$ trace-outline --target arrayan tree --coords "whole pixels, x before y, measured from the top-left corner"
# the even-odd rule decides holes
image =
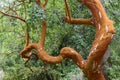
[[[26,58],[29,59],[25,62],[27,63],[32,55],[35,55],[37,59],[41,59],[43,62],[51,64],[56,64],[60,63],[64,60],[68,58],[72,60],[83,72],[88,79],[89,80],[105,80],[104,76],[101,69],[102,65],[101,66],[103,56],[104,56],[106,50],[112,39],[114,34],[115,34],[115,30],[113,24],[114,24],[112,20],[109,19],[100,1],[101,0],[76,0],[80,3],[86,6],[91,11],[92,15],[92,17],[87,19],[78,18],[76,19],[71,17],[68,7],[67,1],[65,0],[64,0],[65,4],[65,14],[66,12],[65,22],[69,23],[70,24],[83,24],[90,25],[94,27],[96,31],[95,37],[90,50],[89,55],[87,58],[88,59],[83,59],[81,55],[76,51],[73,49],[69,47],[65,47],[60,50],[60,54],[57,56],[50,56],[45,50],[44,45],[46,34],[46,30],[47,24],[45,19],[43,17],[42,24],[42,32],[40,37],[40,41],[37,43],[30,43],[29,39],[28,28],[26,31],[26,43],[24,48],[21,52],[20,54],[22,58]],[[43,4],[40,0],[36,0],[37,5],[43,9],[44,13],[45,16],[47,14],[45,14],[46,12],[45,7],[48,1],[49,0],[44,0]],[[17,18],[25,22],[26,21],[22,19],[14,16],[8,15],[4,13],[0,12],[3,14],[7,16],[9,16]],[[37,52],[37,54],[32,52],[32,51],[34,48]]]
[[[89,55],[85,61],[80,54],[73,49],[69,47],[66,47],[62,48],[59,55],[55,57],[48,54],[47,53],[44,48],[44,44],[46,32],[46,23],[45,19],[43,19],[42,24],[42,34],[39,42],[37,43],[28,43],[29,41],[29,37],[26,38],[26,44],[25,48],[21,51],[21,55],[24,59],[27,55],[27,58],[29,53],[30,54],[30,53],[32,49],[34,49],[38,51],[37,57],[41,59],[44,62],[51,64],[55,64],[60,63],[64,60],[68,58],[72,59],[73,63],[74,61],[78,67],[82,70],[86,77],[90,80],[105,80],[104,76],[101,69],[101,65],[102,59],[108,46],[112,39],[113,35],[115,32],[113,25],[113,21],[109,19],[100,1],[98,0],[79,0],[77,1],[83,4],[89,8],[92,13],[92,17],[89,19],[80,19],[82,18],[77,19],[71,18],[68,7],[66,0],[65,1],[65,8],[66,16],[65,20],[67,23],[74,24],[85,24],[94,26],[94,27],[96,30],[95,38],[92,44],[92,46]],[[36,0],[36,2],[45,12],[45,7],[48,1],[49,0],[44,0],[46,1],[42,4],[40,0]]]

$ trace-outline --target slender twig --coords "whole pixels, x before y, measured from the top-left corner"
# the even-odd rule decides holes
[[[27,21],[19,16],[15,16],[10,14],[5,13],[1,11],[0,12],[0,13],[6,16],[13,17],[18,19],[24,22],[25,22]]]

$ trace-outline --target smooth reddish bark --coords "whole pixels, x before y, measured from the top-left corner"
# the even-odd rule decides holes
[[[24,59],[25,58],[25,54],[30,54],[30,53],[32,49],[36,49],[38,52],[38,53],[37,57],[41,59],[44,62],[51,64],[55,64],[60,63],[67,58],[69,58],[73,60],[78,66],[84,73],[89,80],[105,80],[104,75],[102,73],[101,67],[102,59],[108,46],[112,39],[113,35],[115,32],[114,26],[113,25],[113,21],[108,18],[106,13],[102,5],[99,0],[79,0],[77,1],[83,4],[89,8],[92,13],[92,18],[88,19],[80,19],[82,18],[77,19],[71,18],[68,8],[68,6],[66,0],[65,1],[65,6],[66,16],[65,20],[67,23],[74,24],[83,24],[92,25],[96,30],[95,38],[92,44],[92,46],[88,57],[85,61],[80,54],[71,48],[67,47],[62,48],[59,55],[55,57],[48,54],[47,53],[44,48],[44,44],[46,31],[46,22],[44,19],[42,22],[42,33],[41,38],[39,43],[34,43],[28,44],[28,38],[26,38],[26,44],[27,44],[23,50],[21,51],[21,55]],[[36,0],[36,2],[41,8],[45,9],[45,5],[46,5],[48,0],[45,0],[45,3],[43,4],[39,1],[41,0]]]

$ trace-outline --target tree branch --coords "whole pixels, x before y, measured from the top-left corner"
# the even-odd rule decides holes
[[[42,23],[42,32],[40,40],[40,42],[39,42],[42,47],[44,47],[45,40],[46,34],[46,27],[47,25],[45,20],[43,20]]]
[[[36,2],[38,5],[39,6],[44,9],[48,1],[49,0],[44,0],[44,3],[41,2],[41,0],[36,0]]]
[[[92,23],[92,19],[88,19],[76,18],[77,19],[73,18],[69,19],[70,18],[66,17],[65,20],[67,23],[74,24],[83,24],[90,25],[94,25]]]
[[[100,4],[100,0],[78,0],[78,2],[80,2],[88,7],[92,13],[93,17],[93,19],[90,19],[93,21],[86,22],[86,20],[83,21],[82,18],[79,22],[78,20],[80,19],[73,19],[73,22],[72,19],[70,21],[67,15],[67,22],[73,24],[73,23],[77,24],[78,23],[83,24],[83,23],[87,24],[91,23],[89,24],[93,23],[91,24],[96,28],[96,32],[94,41],[93,41],[91,49],[89,55],[87,59],[85,69],[84,67],[83,71],[88,78],[90,80],[97,80],[99,77],[99,80],[105,80],[105,79],[102,73],[101,68],[102,59],[104,55],[106,50],[107,50],[108,46],[110,43],[112,39],[113,35],[114,33],[115,35],[115,30],[113,25],[113,21],[109,19],[101,3]],[[84,22],[81,22],[82,21]]]
[[[7,16],[11,17],[16,18],[24,22],[25,22],[27,21],[19,16],[16,16],[5,13],[1,11],[0,12],[0,13],[6,16]]]
[[[65,11],[66,15],[65,20],[67,23],[74,24],[83,24],[92,25],[92,21],[91,20],[93,19],[88,19],[76,18],[71,18],[70,13],[68,8],[68,4],[67,4],[66,0],[64,0],[65,4]]]
[[[101,66],[101,62],[106,50],[107,50],[108,46],[112,39],[114,33],[115,35],[115,30],[113,25],[113,21],[108,18],[106,13],[102,5],[99,0],[78,0],[78,2],[80,2],[88,7],[92,13],[93,18],[91,19],[75,19],[70,17],[70,12],[69,14],[68,6],[66,0],[65,0],[65,4],[66,18],[66,22],[73,24],[86,24],[93,25],[96,29],[95,39],[94,40],[92,44],[92,49],[91,47],[90,53],[87,59],[85,61],[80,54],[73,49],[68,47],[66,47],[62,48],[59,55],[55,57],[54,56],[50,56],[44,49],[44,44],[46,32],[46,21],[43,20],[42,25],[42,35],[40,41],[40,43],[32,43],[28,45],[22,50],[20,54],[23,56],[28,53],[31,52],[32,49],[34,49],[38,51],[38,53],[37,57],[41,59],[44,62],[51,64],[55,64],[60,63],[64,60],[70,58],[74,62],[82,69],[84,73],[88,78],[90,80],[97,80],[99,77],[99,80],[105,80],[105,79],[102,73]],[[39,1],[41,0],[36,0],[36,3],[44,9],[46,7],[42,5],[46,4],[45,3],[43,4]],[[44,0],[46,1],[48,0]],[[27,41],[26,42],[27,44]]]
[[[65,9],[66,17],[70,22],[71,20],[71,18],[70,13],[68,7],[67,1],[65,0],[64,0],[65,4]]]
[[[33,49],[36,49],[38,52],[38,57],[44,62],[51,64],[55,64],[60,63],[64,60],[68,58],[72,59],[74,63],[75,62],[80,68],[84,68],[85,64],[84,65],[85,62],[81,55],[77,52],[71,48],[67,47],[62,48],[59,55],[55,57],[54,56],[50,56],[44,49],[43,47],[37,44],[32,44],[28,45],[24,50],[22,50],[20,54],[25,54],[29,52]]]

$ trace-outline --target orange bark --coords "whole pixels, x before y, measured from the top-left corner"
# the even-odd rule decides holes
[[[38,53],[37,57],[41,59],[44,62],[51,64],[55,64],[60,63],[67,58],[69,58],[73,60],[78,66],[84,73],[89,80],[105,80],[104,75],[102,73],[101,66],[102,59],[108,46],[112,39],[113,35],[114,33],[115,35],[115,30],[113,25],[113,21],[108,18],[106,13],[99,0],[79,0],[77,1],[83,4],[89,8],[92,13],[93,17],[90,19],[80,19],[82,18],[77,19],[71,18],[68,8],[66,0],[65,1],[65,6],[66,16],[65,21],[71,24],[85,24],[94,26],[96,30],[95,38],[92,44],[92,46],[88,57],[85,61],[80,54],[71,48],[67,47],[62,48],[59,55],[55,57],[48,54],[47,53],[44,49],[44,45],[46,30],[46,22],[47,21],[43,20],[42,25],[42,35],[39,43],[32,43],[27,45],[21,52],[22,56],[27,53],[31,51],[32,49],[36,49],[38,52]],[[41,0],[36,0],[37,4],[44,9],[45,9],[45,6],[42,6],[45,4],[46,6],[47,2],[47,0],[44,1],[46,1],[43,5],[40,1]]]

